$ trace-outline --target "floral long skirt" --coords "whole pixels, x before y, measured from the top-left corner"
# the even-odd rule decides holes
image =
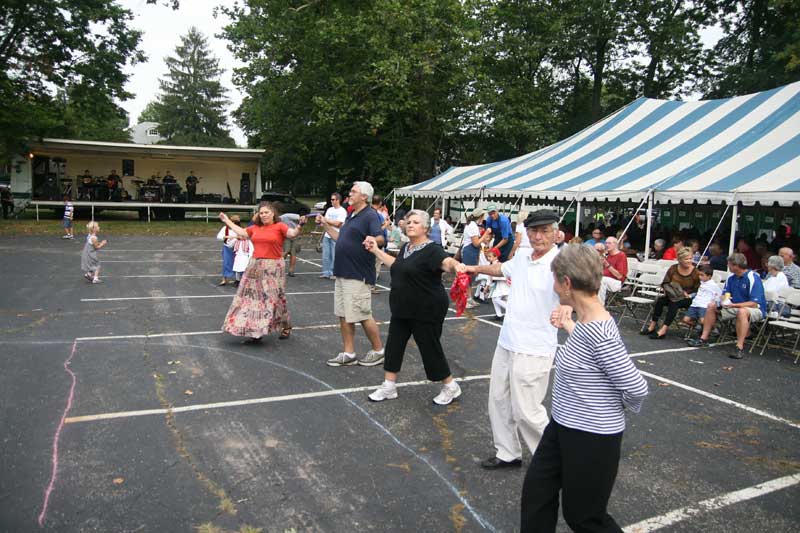
[[[223,331],[234,335],[255,338],[290,327],[290,317],[285,292],[285,268],[283,259],[260,259],[252,258],[240,281],[238,290],[224,320]]]

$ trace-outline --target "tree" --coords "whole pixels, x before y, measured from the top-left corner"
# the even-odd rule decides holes
[[[416,0],[400,3],[392,0],[309,2],[298,8],[286,0],[264,0],[224,10],[233,21],[224,31],[235,53],[247,66],[235,71],[234,82],[248,94],[234,116],[247,133],[251,144],[265,146],[268,151],[266,175],[279,183],[282,178],[296,187],[298,180],[313,180],[330,188],[340,179],[369,178],[381,189],[428,178],[449,164],[440,154],[452,152],[454,137],[460,129],[470,73],[467,59],[465,10],[459,0]]]
[[[700,83],[708,98],[717,98],[766,90],[800,80],[800,2],[793,0],[707,0],[718,9],[720,24],[725,34],[708,55],[707,60],[711,66],[709,73]]]
[[[137,119],[137,123],[148,122],[158,122],[157,107],[157,101],[151,101],[146,104],[145,108],[141,111]]]
[[[219,60],[212,55],[209,49],[207,39],[193,26],[187,34],[181,37],[181,43],[175,48],[175,57],[170,56],[165,59],[168,69],[166,76],[159,81],[161,92],[150,110],[152,119],[159,123],[159,131],[167,144],[230,147],[235,147],[235,143],[228,132],[225,108],[229,102],[225,95],[226,90],[218,80],[223,71],[219,66]]]
[[[144,60],[144,55],[138,50],[141,34],[127,26],[133,15],[112,0],[40,0],[33,2],[22,0],[6,0],[0,10],[0,155],[6,156],[25,150],[29,139],[48,135],[65,127],[62,102],[55,98],[55,87],[81,86],[91,90],[94,95],[111,102],[130,98],[124,87],[128,77],[123,68]]]

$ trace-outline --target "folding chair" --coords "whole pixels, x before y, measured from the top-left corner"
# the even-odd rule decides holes
[[[765,343],[761,350],[760,354],[762,355],[768,345],[773,333],[782,330],[792,332],[796,337],[791,350],[796,356],[794,363],[797,364],[800,354],[797,350],[798,343],[800,342],[800,318],[796,318],[792,316],[787,319],[778,319],[770,322]],[[793,315],[795,311],[800,310],[800,290],[791,288],[791,292],[787,291],[781,291],[781,293],[786,294],[785,302],[792,310]]]
[[[767,302],[767,311],[766,316],[762,318],[760,327],[758,328],[758,332],[754,341],[752,344],[748,353],[752,353],[754,349],[758,344],[770,321],[780,319],[779,311],[774,310],[778,307],[777,301],[779,300],[778,294],[773,291],[765,291],[765,298]],[[754,324],[751,323],[751,329]]]
[[[622,299],[625,305],[619,318],[617,324],[619,326],[628,311],[630,315],[635,321],[639,319],[636,315],[637,309],[643,306],[649,306],[648,312],[642,324],[646,322],[652,312],[652,307],[656,300],[661,294],[661,289],[660,285],[663,280],[663,274],[659,273],[646,273],[640,275],[636,280],[637,285],[630,296],[623,297]]]

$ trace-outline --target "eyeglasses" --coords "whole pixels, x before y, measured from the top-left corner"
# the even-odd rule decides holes
[[[553,233],[553,229],[551,228],[539,228],[529,227],[525,229],[529,233],[535,235],[539,234],[543,235],[547,235]]]

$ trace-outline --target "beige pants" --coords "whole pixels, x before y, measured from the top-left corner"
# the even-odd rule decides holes
[[[520,435],[533,455],[549,420],[546,408],[542,404],[548,388],[550,372],[553,362],[553,354],[534,355],[511,352],[498,345],[493,356],[489,392],[489,414],[496,453],[496,457],[504,461],[509,461],[522,458]]]

